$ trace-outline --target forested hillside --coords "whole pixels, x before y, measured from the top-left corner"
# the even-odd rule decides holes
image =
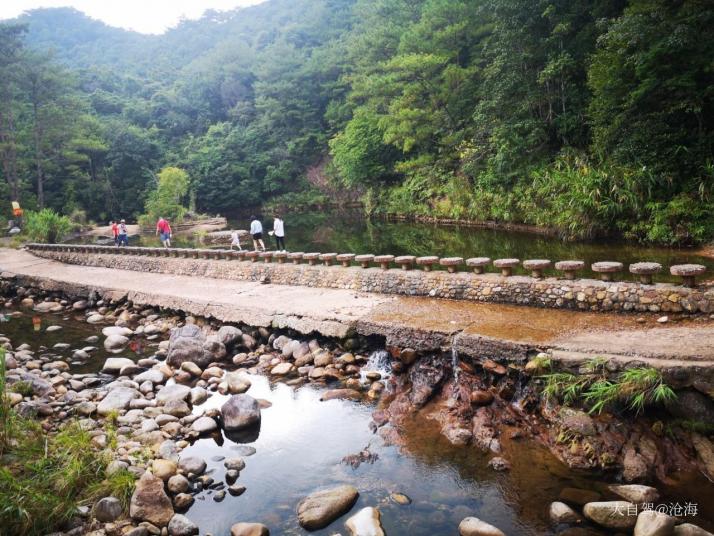
[[[138,216],[162,166],[183,167],[190,175],[192,197],[198,210],[217,213],[281,198],[298,206],[331,192],[350,190],[363,199],[367,210],[471,219],[494,219],[558,227],[565,237],[616,235],[667,243],[701,242],[714,237],[714,31],[714,4],[709,0],[270,0],[257,6],[225,13],[209,12],[199,21],[185,21],[162,36],[148,36],[112,28],[70,9],[37,10],[0,26],[0,152],[3,199],[19,196],[26,206],[46,205],[67,213],[83,209],[92,219]]]

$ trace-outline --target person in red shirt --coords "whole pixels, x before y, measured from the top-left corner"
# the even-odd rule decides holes
[[[116,246],[118,246],[119,242],[119,227],[116,221],[111,221],[110,224],[112,234],[115,245]]]
[[[160,217],[157,223],[156,230],[156,235],[159,235],[161,241],[165,248],[171,247],[170,241],[172,233],[171,228],[167,220],[162,217]]]

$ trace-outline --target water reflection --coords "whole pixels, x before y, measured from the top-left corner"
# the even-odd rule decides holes
[[[547,258],[553,260],[577,259],[586,261],[586,267],[595,261],[614,260],[627,264],[644,260],[659,262],[665,266],[664,273],[656,277],[658,281],[673,280],[666,268],[672,264],[692,262],[706,265],[710,271],[714,269],[714,259],[699,256],[686,249],[650,247],[624,242],[563,242],[557,238],[510,231],[484,229],[462,226],[442,226],[434,224],[407,222],[391,222],[380,220],[365,220],[359,211],[318,211],[310,213],[285,214],[286,244],[290,251],[344,252],[404,255],[408,254],[420,256],[427,255],[472,257],[483,256],[494,258],[513,257],[523,259]],[[193,247],[198,245],[192,237],[177,236],[173,244],[177,247]],[[153,235],[136,238],[135,245],[159,246],[158,241]],[[248,221],[244,219],[229,220],[230,228],[247,229]],[[266,245],[270,248],[275,246],[270,240]],[[628,272],[623,278],[632,279]],[[265,226],[269,229],[271,224],[266,221]]]
[[[464,516],[478,515],[495,523],[509,535],[542,534],[546,528],[536,515],[521,520],[514,497],[507,494],[508,478],[486,468],[486,457],[470,449],[455,449],[444,442],[437,430],[428,421],[416,422],[408,432],[409,441],[401,447],[386,446],[381,438],[368,430],[372,406],[337,400],[319,402],[320,392],[308,385],[295,390],[284,384],[270,385],[266,378],[253,376],[249,395],[269,400],[273,406],[263,410],[260,434],[250,445],[256,449],[256,454],[246,459],[246,467],[241,473],[237,483],[248,488],[240,497],[227,496],[223,502],[215,503],[208,491],[200,497],[186,514],[205,531],[215,534],[227,534],[232,524],[241,521],[263,522],[278,534],[307,534],[297,524],[295,506],[305,495],[323,486],[351,483],[360,490],[361,496],[353,512],[364,506],[378,506],[382,512],[382,522],[388,534],[428,535],[453,533]],[[198,441],[186,450],[186,455],[198,455],[207,460],[214,479],[223,481],[225,473],[220,457],[232,455],[239,446],[227,437],[221,447],[214,439],[206,438]],[[340,461],[345,457],[357,453],[367,447],[379,457],[374,463],[363,463],[355,468]],[[395,492],[404,493],[412,499],[411,505],[401,506],[388,497]],[[219,408],[228,397],[214,394],[203,408]],[[344,518],[327,528],[313,534],[332,534],[343,527]],[[539,500],[537,511],[544,504]]]

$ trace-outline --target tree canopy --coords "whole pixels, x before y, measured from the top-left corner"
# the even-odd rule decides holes
[[[714,236],[714,217],[708,208],[714,188],[714,4],[705,0],[270,0],[250,8],[206,13],[200,20],[184,21],[161,36],[149,36],[109,27],[69,8],[35,10],[0,26],[0,196],[19,199],[29,208],[49,207],[68,213],[81,208],[94,220],[136,216],[157,197],[156,176],[163,167],[182,168],[189,178],[187,188],[199,211],[226,212],[272,200],[307,198],[296,195],[321,188],[326,195],[339,189],[352,190],[381,212],[509,221],[556,227],[567,238],[612,235],[669,243],[701,242]]]

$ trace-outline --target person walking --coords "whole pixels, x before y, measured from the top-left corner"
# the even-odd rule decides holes
[[[258,220],[257,216],[251,216],[250,233],[252,237],[255,251],[265,251],[266,249],[264,243],[262,239],[262,231],[263,233],[262,223]]]
[[[123,218],[120,222],[118,229],[118,247],[124,246],[128,246],[128,231],[125,220]]]
[[[162,217],[160,217],[157,223],[156,228],[156,235],[158,235],[162,244],[165,248],[171,248],[171,241],[172,231],[169,222]]]
[[[115,246],[119,246],[119,227],[116,221],[110,221],[110,226]]]
[[[231,233],[231,243],[230,248],[232,251],[234,246],[237,246],[238,250],[238,251],[242,251],[242,247],[241,247],[239,234],[237,230],[233,230]]]
[[[274,215],[273,229],[273,233],[275,238],[277,251],[286,251],[284,238],[285,236],[284,227],[284,223],[282,219],[278,213]]]

